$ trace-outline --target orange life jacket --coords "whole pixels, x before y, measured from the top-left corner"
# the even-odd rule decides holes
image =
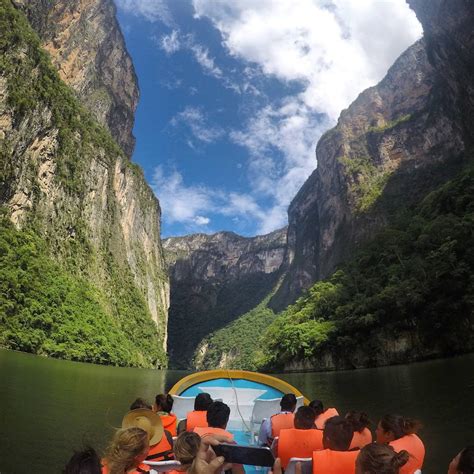
[[[315,423],[317,429],[323,430],[325,425],[326,420],[332,417],[337,416],[339,415],[338,411],[334,408],[328,408],[316,418]]]
[[[298,457],[307,458],[312,456],[313,451],[322,450],[323,446],[322,440],[323,436],[323,432],[316,429],[300,429],[293,428],[289,429],[281,429],[278,442],[278,456],[281,460],[281,465],[285,470],[291,457]]]
[[[425,453],[425,448],[423,443],[419,437],[415,434],[406,435],[389,443],[397,453],[402,450],[406,450],[410,455],[408,462],[400,468],[400,474],[413,474],[418,469],[422,469]]]
[[[328,449],[313,452],[313,474],[355,474],[355,465],[356,459],[359,453],[359,450],[351,451],[336,451]]]
[[[186,431],[192,431],[196,427],[208,427],[207,416],[207,410],[201,411],[197,411],[195,410],[187,413],[186,422]]]
[[[371,443],[373,439],[371,431],[370,431],[366,426],[361,433],[356,431],[354,432],[352,440],[349,449],[357,448],[361,449],[362,448],[366,445]]]
[[[151,446],[148,454],[145,460],[158,462],[159,461],[166,461],[174,459],[173,446],[173,440],[170,432],[165,429],[162,439],[157,443]]]
[[[270,418],[272,431],[272,439],[279,435],[281,429],[287,429],[294,428],[294,413],[281,413],[274,415]]]
[[[131,474],[139,474],[151,471],[151,467],[146,465],[140,465],[140,466],[136,468],[136,470]],[[106,460],[101,460],[101,473],[104,474],[108,474],[109,472],[106,462]]]
[[[162,415],[158,413],[160,415],[161,421],[163,424],[163,428],[171,433],[171,436],[176,436],[176,415],[173,413],[169,413],[166,415]]]
[[[234,438],[232,433],[229,432],[221,428],[211,427],[195,427],[193,431],[202,437],[208,434],[216,434],[225,436],[229,438],[229,441],[233,441]]]

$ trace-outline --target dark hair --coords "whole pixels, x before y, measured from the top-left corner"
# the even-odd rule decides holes
[[[292,393],[288,393],[283,396],[280,402],[280,406],[282,410],[289,411],[294,411],[295,408],[297,403],[296,396]]]
[[[314,428],[314,424],[316,416],[314,411],[311,407],[307,406],[302,406],[298,408],[295,414],[294,420],[294,424],[295,428],[300,429],[310,429]]]
[[[371,423],[366,412],[349,411],[345,416],[346,419],[351,422],[353,427],[353,431],[361,433],[364,429],[369,427]]]
[[[100,459],[95,450],[91,447],[87,447],[82,451],[74,452],[73,456],[70,458],[63,471],[63,474],[101,474],[102,471]]]
[[[337,451],[347,451],[349,448],[354,434],[352,424],[344,418],[340,416],[335,416],[330,418],[326,421],[323,433],[323,443],[324,449],[329,449]]]
[[[408,418],[398,415],[392,415],[388,414],[383,417],[380,421],[380,425],[384,432],[392,432],[396,440],[404,436],[416,433],[422,427],[421,423],[417,420]]]
[[[194,404],[194,410],[199,411],[206,411],[212,403],[213,401],[209,393],[200,393],[196,396]]]
[[[356,459],[357,472],[361,472],[364,474],[399,474],[400,467],[404,466],[409,461],[409,454],[407,451],[403,450],[397,453],[392,446],[384,444],[371,443],[362,448]]]
[[[324,412],[324,409],[322,401],[316,399],[312,401],[311,401],[309,405],[315,412],[316,417],[320,415],[320,414]]]
[[[159,394],[155,396],[155,401],[157,408],[161,408],[162,409],[157,411],[162,411],[168,413],[170,413],[172,409],[173,403],[174,402],[173,397],[169,394]]]
[[[457,471],[462,474],[472,474],[474,471],[474,446],[468,446],[462,450],[459,460]]]
[[[137,398],[130,406],[130,410],[139,409],[152,409],[152,407],[147,401],[142,398]]]
[[[226,426],[228,422],[230,414],[230,408],[224,403],[220,401],[214,401],[209,407],[207,411],[207,420],[209,427],[213,427],[222,428]]]

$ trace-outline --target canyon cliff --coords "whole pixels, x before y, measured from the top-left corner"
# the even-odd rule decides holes
[[[198,234],[181,237],[164,239],[163,243],[166,259],[170,269],[171,297],[168,331],[168,352],[172,366],[178,368],[186,368],[191,366],[194,353],[203,339],[211,333],[229,324],[260,303],[275,287],[282,274],[286,243],[286,229],[281,229],[266,235],[249,238],[242,237],[230,232],[220,232],[212,235]]]
[[[167,313],[169,302],[169,283],[160,240],[160,207],[140,168],[129,160],[134,140],[131,132],[138,91],[134,70],[117,23],[113,3],[108,0],[71,2],[15,1],[2,0],[0,100],[0,202],[3,214],[2,229],[5,241],[34,242],[33,250],[25,244],[25,268],[11,267],[9,277],[12,281],[29,277],[36,285],[13,290],[15,304],[7,305],[0,321],[4,325],[0,345],[46,355],[103,363],[157,367],[166,366]],[[49,294],[35,268],[39,261],[49,269],[52,283],[62,285],[59,294]],[[46,308],[34,309],[35,298],[43,301]],[[39,36],[31,29],[24,12]]]

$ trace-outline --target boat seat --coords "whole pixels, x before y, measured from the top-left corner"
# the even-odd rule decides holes
[[[150,465],[151,469],[150,473],[156,473],[165,472],[177,469],[181,466],[180,462],[175,460],[172,460],[168,461],[144,461],[144,464]]]
[[[302,474],[312,474],[312,458],[302,458],[292,457],[290,459],[286,469],[285,470],[285,474],[295,474],[296,463],[301,461],[301,468]]]
[[[185,397],[176,395],[172,395],[174,401],[173,403],[173,407],[172,411],[176,416],[179,421],[186,418],[188,412],[193,411],[194,407],[195,397]]]
[[[276,436],[273,440],[270,448],[275,458],[279,457],[278,456],[277,449],[277,445],[279,438],[279,436]]]
[[[255,400],[250,420],[251,440],[255,442],[255,435],[258,435],[259,430],[262,423],[264,419],[267,419],[276,414],[280,412],[280,404],[281,398],[276,398],[272,399],[266,399],[268,400],[259,399]]]

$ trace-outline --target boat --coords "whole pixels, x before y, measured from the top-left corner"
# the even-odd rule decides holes
[[[262,420],[280,411],[280,401],[282,396],[287,393],[293,393],[297,398],[297,407],[309,403],[308,399],[296,388],[281,379],[268,375],[249,371],[224,369],[198,372],[187,376],[178,381],[168,392],[174,397],[173,411],[179,420],[186,418],[187,413],[193,410],[195,397],[200,393],[205,392],[209,393],[214,400],[220,400],[227,404],[231,410],[227,430],[233,434],[236,442],[242,445],[255,445]]]

